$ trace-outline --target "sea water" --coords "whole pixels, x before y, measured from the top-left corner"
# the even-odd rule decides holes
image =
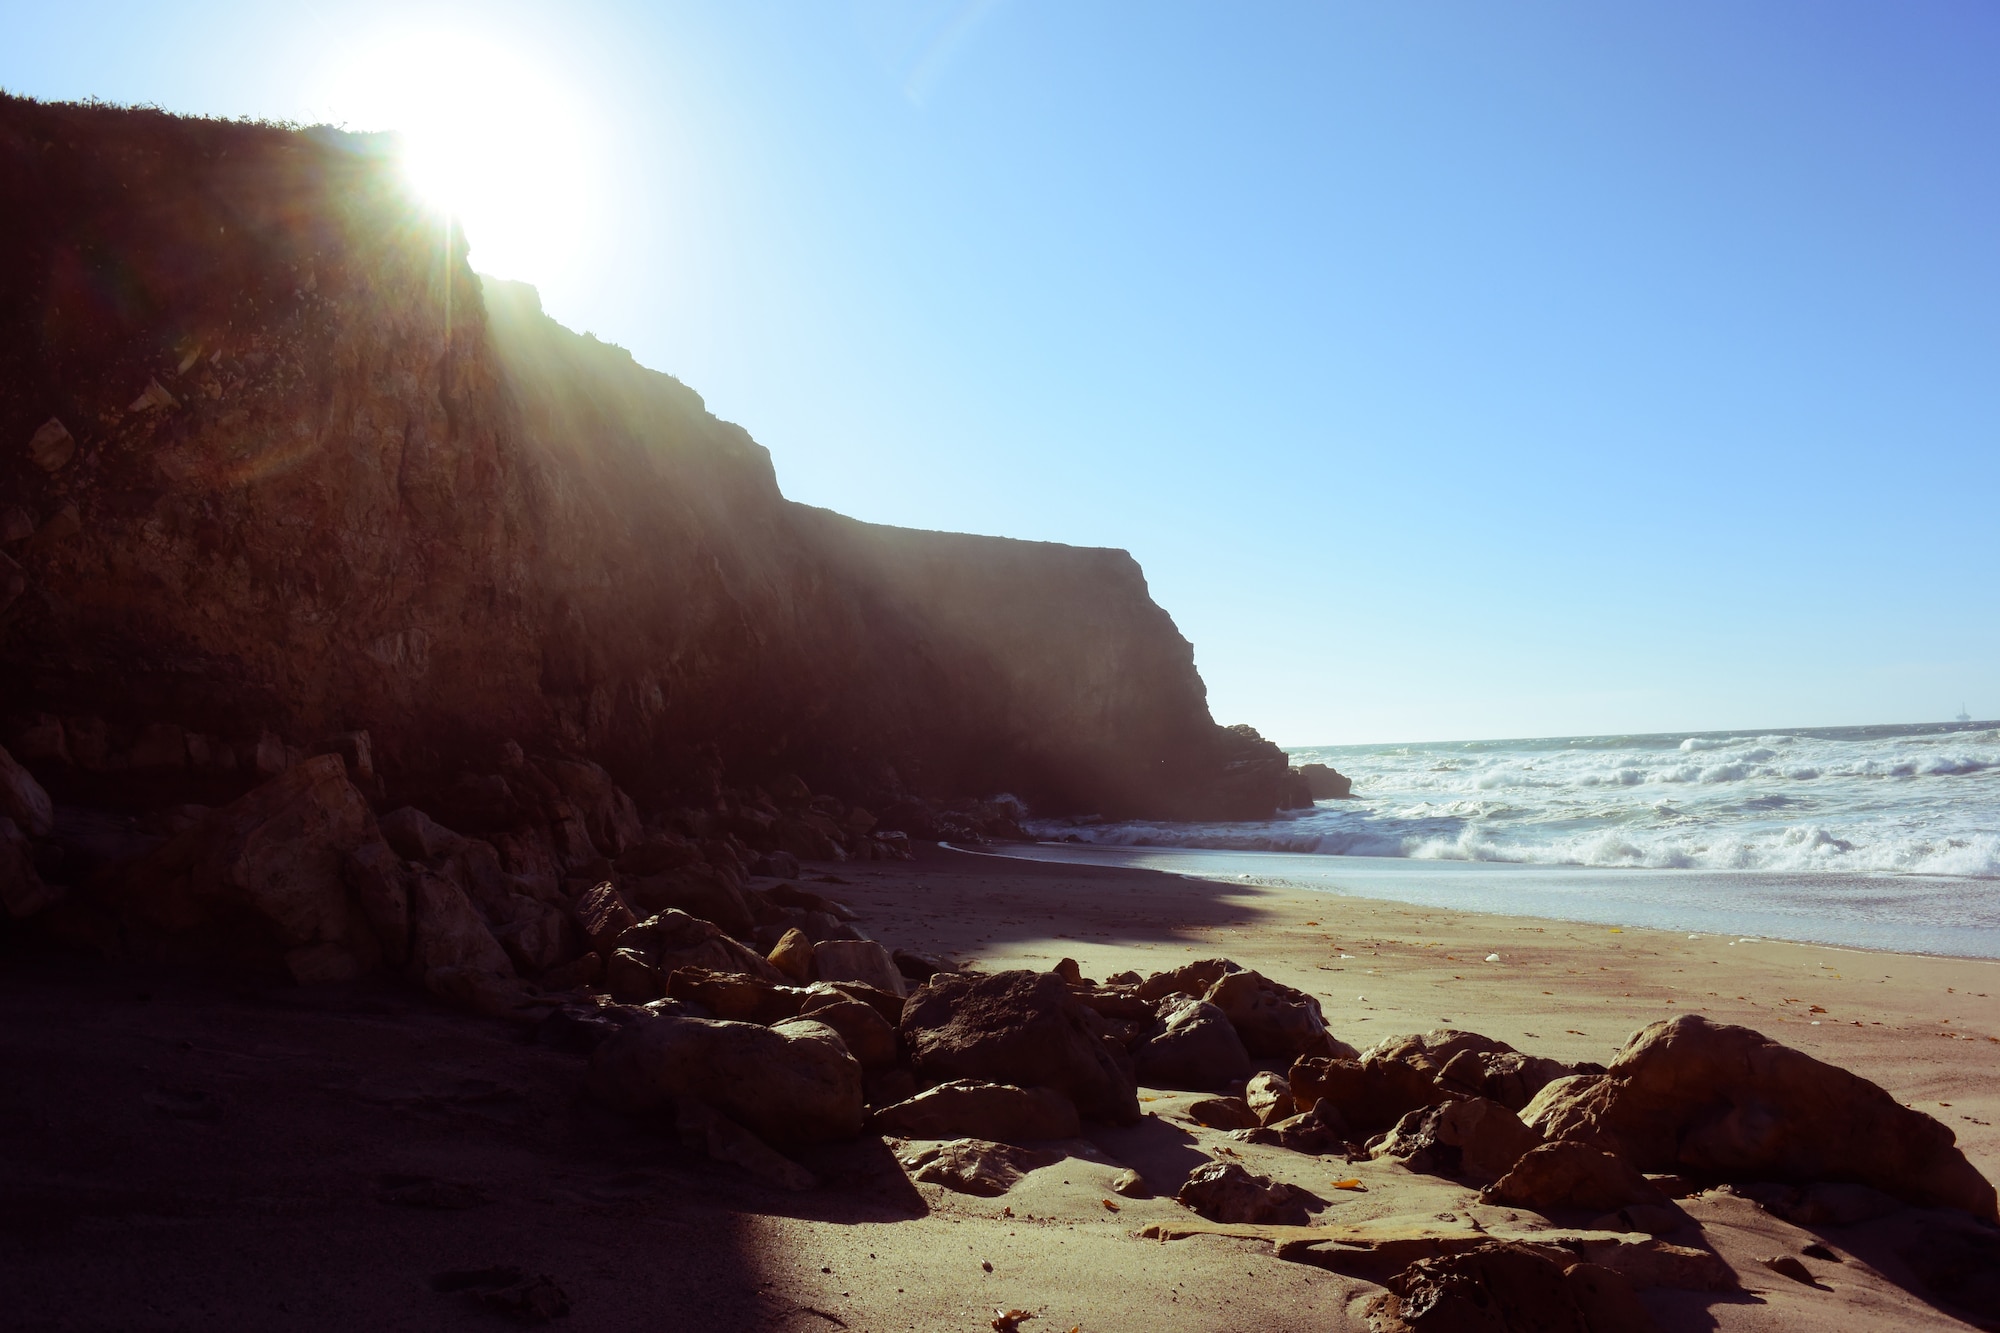
[[[2000,724],[1983,723],[1294,748],[1293,763],[1326,762],[1354,780],[1353,798],[1248,823],[1029,821],[1041,845],[1015,851],[1040,857],[1141,866],[1219,879],[1276,883],[1450,908],[1982,957],[2000,957]]]

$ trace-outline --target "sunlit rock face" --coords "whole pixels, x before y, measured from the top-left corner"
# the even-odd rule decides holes
[[[382,139],[0,99],[0,454],[0,686],[13,730],[40,714],[105,719],[108,755],[151,726],[222,739],[270,734],[295,747],[354,728],[372,733],[375,767],[392,783],[448,778],[508,741],[597,758],[639,794],[799,772],[817,787],[942,795],[1013,791],[1040,809],[1173,816],[1258,816],[1278,802],[1286,767],[1276,748],[1214,726],[1190,649],[1124,552],[871,526],[783,499],[767,452],[678,381],[543,316],[532,289],[474,277],[461,245],[408,198]],[[159,765],[201,767],[194,739]],[[214,764],[215,784],[248,779]],[[92,763],[65,755],[85,783]]]

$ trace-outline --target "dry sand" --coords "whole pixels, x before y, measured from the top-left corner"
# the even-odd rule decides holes
[[[1322,1221],[1442,1214],[1509,1226],[1466,1188],[1387,1164],[1347,1164],[1236,1142],[1181,1117],[1190,1095],[1150,1092],[1140,1125],[1094,1133],[1000,1199],[979,1199],[909,1183],[879,1139],[805,1154],[828,1185],[804,1196],[764,1188],[580,1097],[581,1059],[535,1046],[504,1024],[451,1014],[386,983],[282,991],[184,973],[27,956],[0,958],[0,1137],[0,1263],[12,1329],[499,1328],[505,1317],[431,1286],[438,1273],[506,1264],[553,1276],[571,1298],[571,1329],[985,1329],[998,1307],[1034,1311],[1028,1330],[1356,1329],[1369,1283],[1277,1259],[1264,1242],[1208,1237],[1163,1243],[1134,1236],[1147,1222],[1187,1217],[1168,1197],[1190,1168],[1224,1152],[1330,1199]],[[1335,1033],[1354,1043],[1446,1025],[1483,1031],[1533,1053],[1603,1061],[1644,1022],[1689,1010],[1750,1026],[1862,1074],[1951,1126],[1989,1178],[2000,1172],[2000,965],[1483,916],[1119,870],[1029,863],[927,849],[917,864],[827,869],[871,936],[1000,968],[1076,958],[1093,977],[1223,954],[1319,996]],[[1808,1289],[1757,1266],[1814,1238],[1734,1197],[1709,1194],[1686,1205],[1745,1282],[1741,1294],[1646,1293],[1666,1329],[1965,1328],[1910,1293],[1893,1254],[1807,1262],[1822,1280]],[[1126,1164],[1139,1168],[1162,1198],[1118,1199],[1108,1182]],[[1367,1192],[1331,1190],[1334,1174],[1360,1176]]]

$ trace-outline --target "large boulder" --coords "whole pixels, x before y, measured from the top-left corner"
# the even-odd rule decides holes
[[[937,1185],[962,1193],[990,1197],[1006,1193],[1029,1172],[1061,1161],[1061,1154],[1024,1148],[1017,1145],[967,1138],[920,1148],[900,1159],[916,1180]]]
[[[908,982],[896,964],[890,951],[883,944],[862,940],[822,940],[813,946],[813,964],[816,977],[824,981],[849,981],[860,982],[897,997],[906,997],[909,993]]]
[[[1634,1206],[1656,1206],[1665,1202],[1665,1196],[1633,1167],[1618,1158],[1581,1143],[1555,1142],[1530,1147],[1484,1194],[1491,1202],[1526,1208],[1545,1214],[1580,1211],[1600,1214]]]
[[[1314,1110],[1321,1101],[1338,1114],[1352,1138],[1363,1139],[1390,1129],[1409,1113],[1454,1099],[1452,1094],[1440,1088],[1426,1071],[1403,1060],[1370,1056],[1359,1060],[1304,1056],[1292,1064],[1288,1078],[1296,1110],[1303,1112]]]
[[[1540,1143],[1540,1134],[1520,1121],[1511,1110],[1489,1099],[1472,1097],[1408,1113],[1392,1131],[1370,1145],[1370,1157],[1395,1159],[1419,1173],[1493,1180],[1506,1174],[1527,1151]]]
[[[1991,1221],[1997,1218],[1995,1188],[1963,1157],[1948,1126],[1900,1104],[1880,1086],[1769,1039],[1746,1027],[1717,1024],[1693,1014],[1651,1024],[1632,1036],[1605,1075],[1567,1078],[1544,1089],[1524,1115],[1550,1139],[1580,1142],[1612,1152],[1643,1172],[1681,1172],[1713,1179],[1802,1183],[1825,1180],[1866,1184],[1921,1206],[1959,1208]]]
[[[1420,1034],[1409,1034],[1385,1039],[1365,1053],[1370,1057],[1398,1059],[1431,1073],[1443,1087],[1457,1095],[1486,1097],[1519,1113],[1544,1086],[1558,1078],[1581,1072],[1603,1072],[1600,1065],[1568,1065],[1550,1058],[1524,1055],[1502,1041],[1471,1032],[1452,1029],[1439,1029]]]
[[[668,977],[666,995],[675,1001],[703,1006],[713,1017],[768,1025],[797,1017],[808,992],[801,988],[780,985],[738,972],[720,972],[698,967],[676,968]],[[850,1050],[860,1057],[849,1041]]]
[[[665,996],[668,978],[679,968],[702,968],[713,972],[740,973],[782,986],[790,980],[762,956],[731,938],[714,924],[671,909],[623,930],[616,940],[605,974],[607,986],[620,1002],[642,1003]]]
[[[1219,976],[1203,997],[1228,1017],[1251,1056],[1289,1060],[1304,1055],[1354,1056],[1354,1048],[1330,1038],[1318,1001],[1310,995],[1246,969]]]
[[[863,1111],[862,1070],[833,1030],[808,1019],[795,1019],[769,1027],[749,1023],[681,1017],[662,1017],[629,1024],[601,1043],[592,1054],[586,1082],[591,1094],[615,1109],[629,1113],[654,1113],[690,1100],[706,1104],[769,1142],[810,1142],[852,1137],[861,1130]]]
[[[1244,1079],[1252,1070],[1251,1058],[1233,1025],[1216,1005],[1176,993],[1163,998],[1158,1005],[1158,1019],[1152,1031],[1133,1051],[1137,1079],[1147,1087],[1208,1089]]]
[[[1074,997],[1056,973],[1010,971],[984,976],[937,974],[917,990],[902,1008],[901,1032],[918,1072],[937,1080],[966,1078],[1052,1088],[1066,1095],[1083,1117],[1122,1124],[1139,1119],[1135,1080],[1120,1051],[1104,1038],[1101,1017]]]
[[[349,854],[381,837],[365,797],[348,781],[343,760],[337,754],[308,758],[226,806],[209,812],[142,862],[116,892],[130,922],[143,934],[180,937],[199,953],[220,952],[226,960],[259,965],[279,960],[299,981],[337,979],[380,965],[384,951],[347,887],[344,872]]]
[[[1559,1249],[1513,1242],[1489,1242],[1456,1253],[1417,1260],[1389,1281],[1391,1291],[1371,1301],[1366,1311],[1370,1328],[1380,1333],[1647,1333],[1657,1327],[1648,1309],[1637,1299],[1633,1283],[1621,1274],[1592,1262],[1558,1261]]]
[[[30,772],[13,758],[4,747],[0,747],[0,818],[10,818],[25,836],[32,839],[47,837],[53,829],[53,806],[46,792]]]
[[[953,1080],[876,1112],[869,1123],[873,1132],[919,1139],[949,1139],[965,1137],[1008,1143],[1074,1138],[1082,1131],[1076,1109],[1064,1095],[1047,1088],[1029,1088],[972,1080]]]
[[[835,1030],[865,1070],[877,1071],[898,1065],[902,1052],[898,1030],[878,1009],[864,1001],[840,996],[829,1001],[822,992],[800,991],[808,1002],[800,1014]]]
[[[750,902],[742,890],[723,873],[706,863],[683,866],[654,875],[627,875],[623,882],[623,895],[638,911],[653,913],[674,909],[713,923],[730,935],[745,940],[754,934],[756,923]]]

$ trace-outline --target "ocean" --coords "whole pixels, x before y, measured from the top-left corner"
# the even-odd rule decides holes
[[[1010,851],[1039,858],[1135,865],[1224,880],[1272,883],[1456,909],[2000,959],[2000,723],[1971,723],[1293,748],[1293,763],[1324,762],[1354,780],[1354,797],[1248,824],[1029,820],[1038,844]]]

